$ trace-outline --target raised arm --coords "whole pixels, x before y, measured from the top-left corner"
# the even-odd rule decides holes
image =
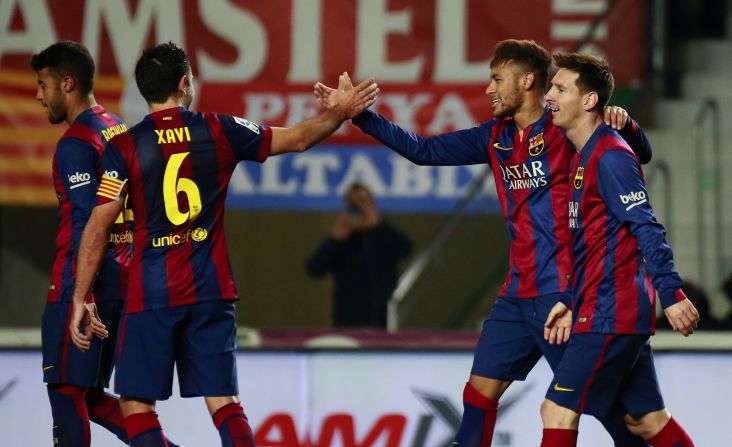
[[[372,136],[386,146],[418,165],[457,165],[478,164],[490,162],[487,148],[493,122],[469,129],[428,137],[424,137],[402,128],[379,114],[370,110],[365,110],[353,119],[353,123],[365,133]],[[327,109],[333,107],[333,101],[335,90],[326,86],[321,83],[317,83],[314,88],[314,94],[322,106]]]
[[[275,155],[290,152],[303,152],[329,136],[336,131],[345,120],[353,118],[374,103],[379,92],[378,87],[374,79],[370,78],[354,87],[347,73],[343,73],[339,78],[339,86],[334,95],[333,106],[314,118],[303,121],[291,127],[284,128],[278,127],[272,127],[271,155]]]

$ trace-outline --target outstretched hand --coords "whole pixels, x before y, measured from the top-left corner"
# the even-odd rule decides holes
[[[72,316],[69,328],[72,341],[81,351],[87,351],[91,345],[91,340],[93,336],[103,339],[108,337],[109,333],[99,317],[95,303],[81,304],[74,303],[72,306]]]
[[[334,89],[319,82],[314,85],[314,95],[320,104],[324,109],[333,111],[344,115],[346,119],[350,119],[358,115],[373,104],[378,96],[379,92],[378,85],[372,76],[354,87],[348,73],[344,72],[339,78],[339,84],[338,89]]]
[[[545,323],[544,334],[544,338],[551,344],[562,344],[568,341],[571,333],[572,325],[572,312],[563,302],[557,302],[550,311]]]

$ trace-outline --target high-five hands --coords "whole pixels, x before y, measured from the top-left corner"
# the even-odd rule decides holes
[[[352,82],[347,72],[344,72],[339,78],[339,84],[338,89],[334,89],[319,82],[314,85],[314,94],[319,103],[324,109],[334,111],[342,114],[348,119],[353,118],[372,105],[376,100],[380,91],[374,78],[371,77],[364,81],[353,87]]]
[[[566,343],[569,339],[572,327],[572,312],[563,302],[557,302],[550,311],[545,323],[544,334],[544,338],[551,344],[561,344]]]

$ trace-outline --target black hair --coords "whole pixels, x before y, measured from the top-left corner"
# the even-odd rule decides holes
[[[178,84],[181,78],[190,72],[190,65],[185,51],[172,42],[168,42],[146,49],[138,61],[135,68],[135,77],[138,88],[145,99],[148,103],[164,103],[172,95],[176,94],[178,90]]]
[[[77,42],[69,41],[61,41],[51,45],[40,52],[32,56],[29,62],[30,67],[36,72],[46,68],[55,79],[59,80],[66,76],[74,77],[82,95],[89,95],[93,89],[95,66],[93,59],[85,46]]]

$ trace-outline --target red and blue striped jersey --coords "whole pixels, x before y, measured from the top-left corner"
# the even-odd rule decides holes
[[[132,313],[157,308],[172,307],[219,299],[234,300],[237,296],[227,253],[223,224],[224,207],[228,184],[238,162],[244,160],[263,162],[269,154],[272,130],[241,118],[209,113],[194,113],[181,108],[172,108],[150,114],[126,133],[112,139],[106,147],[103,159],[104,176],[97,192],[100,204],[125,197],[135,216],[133,250],[126,313]]]
[[[547,108],[540,118],[521,132],[511,117],[496,118],[477,127],[425,138],[403,129],[375,113],[368,110],[354,120],[354,124],[406,158],[419,165],[463,165],[487,163],[491,165],[497,193],[510,238],[510,262],[508,274],[500,292],[502,296],[529,298],[566,291],[571,284],[570,234],[567,225],[566,206],[568,198],[569,167],[574,150],[561,130],[553,124],[551,113]],[[631,119],[630,134],[643,157],[650,160],[651,148],[641,131]]]
[[[639,160],[623,139],[605,124],[600,124],[582,150],[573,157],[570,183],[569,222],[573,240],[572,249],[576,279],[574,292],[575,332],[585,332],[623,334],[653,334],[655,327],[655,299],[657,290],[663,308],[686,298],[681,289],[682,281],[675,271],[672,252],[665,240],[665,230],[655,217],[650,205]]]
[[[55,191],[59,202],[54,256],[47,302],[71,302],[78,250],[83,230],[97,200],[95,195],[102,174],[101,161],[104,145],[113,136],[127,130],[122,120],[98,104],[80,113],[59,141],[53,159],[53,179]],[[99,274],[94,283],[92,300],[124,299],[130,255],[131,232],[129,225],[124,222],[124,213],[113,226],[109,244]]]

